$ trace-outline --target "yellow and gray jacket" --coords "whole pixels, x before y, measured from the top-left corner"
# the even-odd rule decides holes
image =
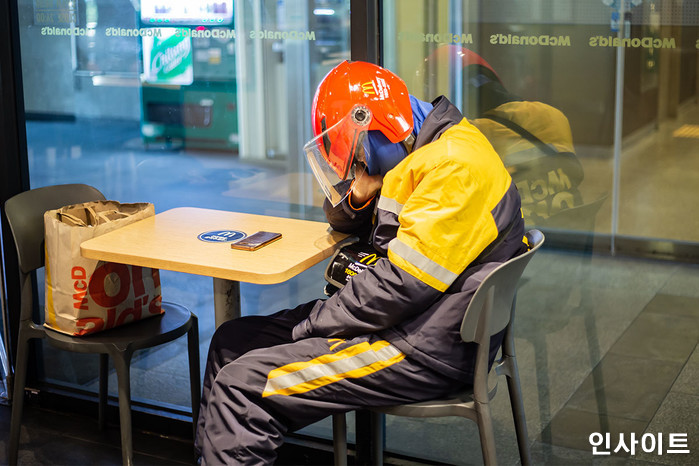
[[[413,152],[386,174],[380,196],[357,211],[346,201],[334,208],[327,203],[325,207],[329,222],[336,230],[359,234],[370,229],[374,247],[387,256],[365,271],[351,278],[345,286],[326,301],[317,303],[309,317],[294,328],[294,339],[313,336],[330,337],[351,337],[373,333],[388,341],[409,357],[423,362],[451,377],[467,382],[471,380],[475,348],[462,342],[459,331],[464,312],[477,286],[491,269],[527,249],[523,242],[524,226],[517,189],[499,157],[483,134],[465,119],[457,108],[443,96],[433,102],[434,107],[424,122],[416,139]],[[501,341],[496,339],[491,346],[491,359]]]

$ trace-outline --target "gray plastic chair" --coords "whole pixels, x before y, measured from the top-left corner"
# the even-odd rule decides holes
[[[524,269],[544,241],[544,235],[538,230],[533,229],[526,234],[531,248],[528,252],[514,258],[495,269],[485,278],[475,293],[465,312],[461,328],[461,337],[466,342],[478,343],[473,389],[462,392],[451,398],[395,406],[371,408],[374,435],[382,429],[381,414],[409,417],[432,417],[461,416],[476,422],[478,426],[484,462],[487,466],[497,464],[495,440],[489,403],[495,395],[497,387],[497,377],[492,378],[493,386],[488,386],[489,377],[488,362],[490,337],[506,329],[502,347],[501,358],[494,363],[492,370],[498,375],[506,375],[521,461],[525,465],[531,463],[531,458],[524,410],[515,353],[513,325],[514,321],[516,288]],[[346,427],[344,414],[335,414],[333,418],[333,433],[336,465],[347,465]],[[382,465],[381,439],[374,438],[371,447],[372,462]]]
[[[48,329],[32,320],[34,288],[31,273],[44,266],[44,212],[64,206],[95,200],[105,200],[104,195],[94,188],[83,184],[68,184],[39,188],[23,192],[6,201],[5,210],[18,253],[21,294],[21,309],[9,309],[20,313],[8,457],[9,465],[17,464],[19,442],[28,360],[29,340],[34,339],[43,339],[53,347],[63,350],[81,353],[95,353],[100,355],[99,374],[99,428],[104,429],[106,421],[108,369],[109,355],[113,359],[118,381],[118,397],[123,465],[133,465],[133,454],[131,422],[130,377],[130,361],[135,351],[172,341],[186,333],[188,337],[188,348],[193,421],[196,427],[200,401],[200,383],[198,322],[196,316],[180,305],[162,302],[164,314],[88,336],[73,337]]]

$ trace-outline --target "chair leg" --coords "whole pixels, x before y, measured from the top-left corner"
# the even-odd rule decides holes
[[[520,457],[522,465],[527,466],[531,464],[531,456],[525,415],[517,365],[515,357],[508,357],[508,363],[511,374],[506,377],[513,416]]]
[[[201,400],[201,391],[199,349],[198,318],[192,314],[192,325],[188,332],[187,338],[188,338],[189,369],[191,396],[193,428],[193,438],[196,439],[196,432]]]
[[[333,414],[333,437],[334,459],[334,466],[347,466],[347,443],[346,420],[345,413]]]
[[[108,373],[109,357],[107,353],[99,355],[99,396],[98,419],[99,430],[102,431],[106,429],[107,408],[108,392]]]
[[[477,422],[478,426],[484,464],[487,466],[492,465],[496,465],[497,461],[495,443],[492,419],[489,405],[476,402],[476,407],[478,418]]]
[[[13,391],[9,444],[8,462],[10,466],[17,465],[20,434],[21,428],[21,420],[23,412],[24,398],[24,392],[26,381],[29,339],[23,336],[21,330],[18,340],[18,348],[15,377]]]
[[[133,466],[133,451],[131,425],[130,382],[130,367],[131,353],[127,351],[118,351],[116,350],[111,353],[117,375],[118,383],[119,409],[122,455],[122,462],[124,466]]]

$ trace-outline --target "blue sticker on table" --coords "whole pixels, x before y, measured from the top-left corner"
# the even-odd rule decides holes
[[[222,243],[226,243],[236,241],[243,238],[247,236],[244,232],[239,231],[235,230],[217,230],[213,231],[210,231],[199,234],[197,238],[202,241],[209,242]]]

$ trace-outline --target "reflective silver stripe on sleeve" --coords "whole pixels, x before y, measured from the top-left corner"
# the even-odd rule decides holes
[[[399,240],[397,237],[389,242],[389,250],[402,258],[422,271],[443,283],[449,285],[455,281],[459,274],[454,273],[443,267]]]
[[[386,211],[399,215],[402,209],[403,209],[403,205],[392,199],[388,198],[384,196],[381,196],[377,204],[377,208]]]

